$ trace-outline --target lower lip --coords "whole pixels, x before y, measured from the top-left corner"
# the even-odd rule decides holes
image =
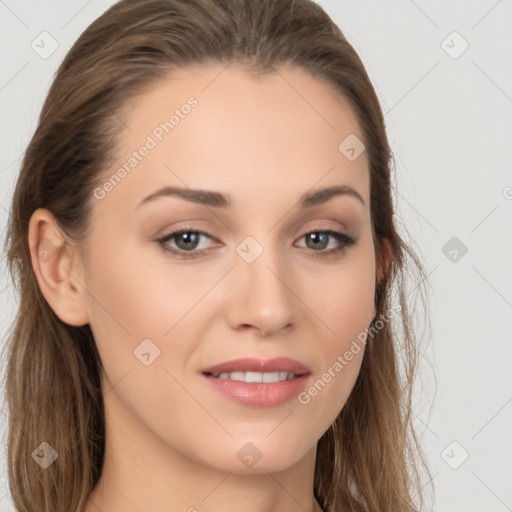
[[[228,379],[222,379],[203,374],[215,389],[229,398],[243,405],[260,408],[278,406],[296,397],[304,389],[307,380],[310,374],[297,376],[292,379],[273,383],[249,383]]]

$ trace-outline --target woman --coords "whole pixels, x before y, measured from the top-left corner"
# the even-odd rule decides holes
[[[160,511],[197,510],[416,511],[421,508],[420,464],[424,464],[411,422],[411,393],[417,354],[404,280],[408,257],[422,277],[422,266],[394,228],[389,149],[380,104],[359,57],[323,9],[309,0],[121,0],[88,27],[68,53],[55,78],[25,156],[13,199],[7,242],[9,267],[20,288],[20,308],[9,343],[6,393],[10,416],[8,444],[10,488],[17,511]]]

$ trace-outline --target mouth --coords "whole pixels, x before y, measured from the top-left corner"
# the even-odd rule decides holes
[[[202,373],[215,390],[235,401],[242,405],[254,407],[270,407],[282,404],[297,396],[303,389],[311,373],[308,367],[297,361],[287,358],[276,358],[268,360],[262,360],[251,358],[244,358],[226,362],[203,370]]]

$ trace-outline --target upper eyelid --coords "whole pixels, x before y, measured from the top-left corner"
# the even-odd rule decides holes
[[[209,226],[204,228],[200,226],[187,225],[187,221],[184,221],[183,225],[173,228],[169,227],[159,231],[163,234],[159,236],[162,237],[181,232],[201,232],[211,237],[221,238],[221,235],[218,229]],[[293,231],[305,234],[316,231],[334,231],[349,235],[349,230],[346,223],[339,220],[331,219],[323,219],[315,222],[319,223],[332,222],[338,224],[335,226],[321,226],[315,225],[305,230],[298,230],[293,227]],[[232,230],[228,228],[231,234],[233,234]],[[190,222],[195,222],[195,220],[191,220]]]
[[[209,232],[205,229],[194,227],[186,227],[178,228],[171,230],[167,232],[163,232],[159,238],[164,238],[169,237],[180,234],[192,232],[201,234],[207,236],[211,238],[218,238],[218,236],[214,233]],[[340,228],[328,227],[312,227],[302,232],[302,236],[312,233],[317,232],[334,232],[348,235],[345,229]]]

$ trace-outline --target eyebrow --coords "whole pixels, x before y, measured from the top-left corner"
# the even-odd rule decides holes
[[[167,186],[160,189],[146,197],[139,203],[138,207],[163,197],[175,196],[191,202],[219,208],[228,208],[231,204],[231,199],[229,195],[225,195],[218,192],[203,190],[186,189],[172,186]],[[361,196],[356,190],[349,186],[345,185],[339,185],[308,192],[299,199],[299,207],[310,207],[325,203],[335,197],[344,195],[354,197],[365,206],[365,202]]]

